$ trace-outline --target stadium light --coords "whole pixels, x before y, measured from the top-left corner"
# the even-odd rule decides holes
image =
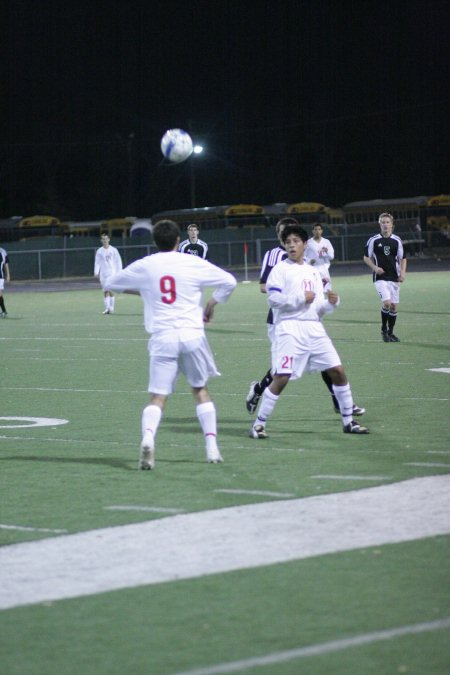
[[[191,208],[196,208],[196,189],[195,164],[195,157],[203,153],[204,147],[199,144],[194,144],[193,152],[190,158],[190,194]]]

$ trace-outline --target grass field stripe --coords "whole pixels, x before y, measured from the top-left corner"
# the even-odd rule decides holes
[[[311,476],[311,479],[320,479],[343,480],[351,480],[362,481],[369,480],[367,481],[376,480],[392,480],[392,477],[388,476],[370,476],[348,475],[322,475],[318,474],[320,475],[315,475]]]
[[[438,468],[449,468],[450,470],[450,464],[426,462],[409,462],[411,463],[406,463],[403,465],[408,466],[412,466]]]
[[[68,342],[76,341],[77,343],[85,341],[116,342],[122,342],[126,343],[133,342],[140,342],[144,341],[148,342],[148,338],[141,338],[125,337],[121,338],[99,337],[90,337],[80,336],[76,337],[64,336],[63,337],[45,336],[41,337],[35,336],[26,337],[20,336],[14,337],[0,337],[0,341],[12,341],[17,342],[18,340],[23,341],[29,341],[33,340],[40,341],[51,341]]]
[[[0,547],[0,567],[3,579],[0,589],[0,610],[54,600],[87,596],[109,591],[190,579],[245,569],[249,569],[345,551],[396,543],[450,534],[450,477],[445,475],[419,478],[392,484],[309,498],[267,502],[178,515],[127,525],[112,527]]]
[[[145,512],[168,513],[174,514],[185,512],[181,509],[173,508],[158,507],[154,507],[134,505],[112,505],[103,507],[105,510],[114,511],[140,511]]]
[[[29,527],[13,525],[0,524],[0,529],[9,530],[27,531],[34,532],[38,532],[57,533],[55,534],[62,533],[67,533],[67,530],[63,529],[39,528],[33,527]]]
[[[247,495],[266,496],[273,497],[288,498],[297,497],[298,495],[290,493],[285,493],[266,491],[255,490],[235,489],[217,489],[213,492],[219,493],[238,494]]]
[[[259,657],[255,657],[244,660],[220,664],[188,671],[179,672],[173,675],[219,675],[227,673],[240,672],[253,668],[278,664],[306,657],[317,656],[371,644],[382,641],[390,640],[416,634],[450,628],[450,617],[443,619],[363,634],[341,639],[274,653]]]

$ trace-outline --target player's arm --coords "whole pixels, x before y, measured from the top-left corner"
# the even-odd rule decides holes
[[[383,268],[377,266],[371,257],[364,255],[363,259],[365,264],[377,275],[381,275],[385,273]]]
[[[403,282],[405,280],[406,274],[407,260],[406,258],[402,258],[400,262],[399,282]]]
[[[10,274],[9,263],[7,262],[6,261],[4,265],[5,277],[5,281],[9,283],[10,281]]]

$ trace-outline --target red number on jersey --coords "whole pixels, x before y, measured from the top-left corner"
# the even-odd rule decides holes
[[[166,304],[173,304],[176,299],[176,288],[175,279],[171,276],[163,276],[160,280],[160,288],[162,295],[162,302]]]

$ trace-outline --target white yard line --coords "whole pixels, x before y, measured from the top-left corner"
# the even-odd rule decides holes
[[[2,583],[0,587],[0,609],[91,595],[114,590],[188,579],[275,564],[343,551],[408,541],[450,533],[450,476],[435,476],[415,479],[403,482],[341,493],[228,508],[173,516],[131,525],[114,527],[7,546],[0,549],[0,568],[2,572]]]
[[[154,507],[135,505],[113,505],[104,507],[102,507],[106,510],[113,511],[136,511],[162,513],[167,513],[172,514],[183,513],[183,509],[172,508],[158,507]]]
[[[404,463],[404,466],[416,466],[421,467],[440,468],[445,468],[450,469],[450,464],[446,463],[418,462],[411,462],[409,463]]]
[[[392,480],[392,477],[386,476],[371,476],[349,475],[314,475],[309,477],[312,479],[320,479],[343,480],[368,481],[378,481],[376,480],[385,481]]]
[[[450,617],[439,620],[410,625],[358,635],[351,637],[274,653],[259,657],[255,657],[243,660],[219,664],[203,668],[181,672],[174,675],[219,675],[227,673],[239,672],[260,666],[263,667],[287,662],[306,657],[317,656],[371,644],[382,641],[390,640],[404,636],[445,629],[450,627]]]
[[[255,490],[233,489],[217,489],[213,492],[220,493],[237,494],[246,495],[267,496],[271,497],[290,498],[298,496],[291,493],[285,493],[265,491]]]
[[[67,530],[63,529],[40,528],[23,526],[13,525],[0,524],[0,529],[9,530],[27,531],[34,532],[43,532],[60,534],[67,533]]]

